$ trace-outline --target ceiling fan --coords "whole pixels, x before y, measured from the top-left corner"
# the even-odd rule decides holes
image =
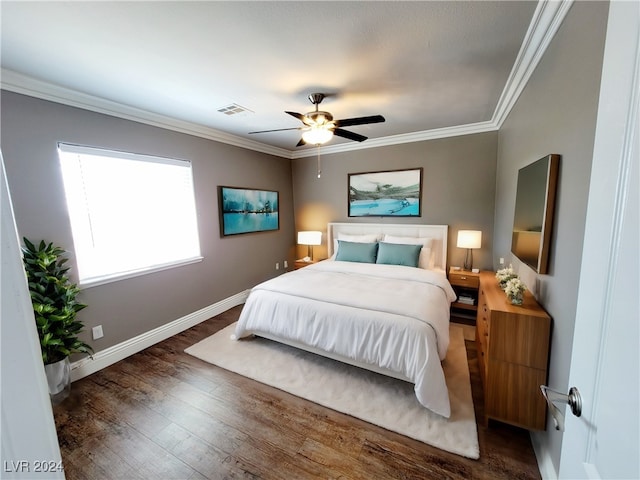
[[[318,106],[326,96],[324,93],[313,93],[308,96],[309,101],[315,106],[315,111],[303,114],[287,111],[284,112],[300,120],[305,125],[297,128],[287,128],[249,132],[249,134],[266,133],[271,132],[293,130],[299,130],[303,131],[301,139],[296,146],[297,147],[308,144],[313,145],[320,145],[329,141],[334,135],[355,141],[362,142],[368,137],[345,130],[340,127],[345,127],[384,122],[385,118],[381,115],[377,115],[339,120],[334,120],[331,113],[324,111],[319,111]]]

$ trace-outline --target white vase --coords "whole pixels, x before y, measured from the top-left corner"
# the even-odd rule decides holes
[[[54,405],[59,403],[69,396],[71,383],[70,368],[70,362],[68,356],[67,358],[54,363],[45,365],[45,369],[51,401]]]

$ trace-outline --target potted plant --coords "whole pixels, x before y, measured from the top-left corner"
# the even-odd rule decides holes
[[[88,306],[75,300],[80,290],[76,284],[71,283],[66,275],[69,269],[65,264],[68,259],[63,256],[67,253],[61,248],[41,241],[37,247],[24,237],[23,259],[41,347],[42,357],[44,363],[52,402],[58,403],[68,396],[70,388],[70,369],[69,356],[74,353],[93,353],[92,347],[78,339],[78,334],[83,330],[83,324],[75,318],[77,313]]]

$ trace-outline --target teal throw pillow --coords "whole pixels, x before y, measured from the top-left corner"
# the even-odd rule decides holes
[[[387,243],[381,242],[379,245],[376,263],[381,264],[401,265],[404,266],[417,267],[418,265],[422,245],[411,245]]]
[[[336,261],[343,261],[365,263],[376,263],[376,256],[378,247],[378,243],[361,243],[338,240],[338,250],[335,259]]]

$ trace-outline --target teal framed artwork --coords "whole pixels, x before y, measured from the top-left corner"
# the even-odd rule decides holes
[[[412,169],[348,174],[348,217],[384,217],[388,216],[397,217],[421,217],[422,178],[423,168]]]
[[[223,186],[219,186],[220,226],[222,236],[279,230],[279,195],[277,191],[251,189]]]

